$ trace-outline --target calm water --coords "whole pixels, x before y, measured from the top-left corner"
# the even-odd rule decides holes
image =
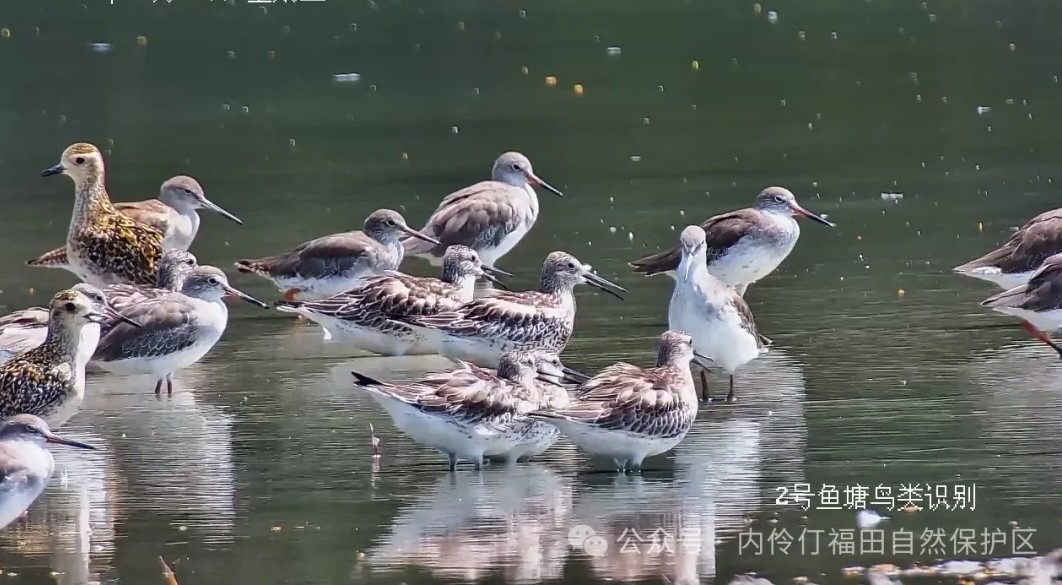
[[[104,448],[99,454],[56,453],[64,472],[35,506],[28,526],[0,532],[0,566],[20,583],[160,583],[158,556],[171,561],[182,583],[330,583],[724,581],[743,571],[834,584],[848,565],[983,556],[980,531],[1002,529],[1009,539],[995,554],[1009,554],[1011,523],[1037,530],[1031,542],[1042,553],[1062,541],[1059,503],[1062,372],[1057,356],[978,307],[992,286],[951,275],[948,268],[991,248],[1029,216],[1059,204],[1053,177],[1062,170],[1059,5],[1053,2],[904,2],[835,0],[766,2],[590,1],[343,1],[264,5],[199,0],[0,3],[0,196],[4,205],[0,303],[6,311],[41,302],[72,281],[66,273],[26,268],[22,261],[62,243],[71,203],[69,180],[38,177],[71,141],[88,140],[107,148],[110,192],[118,201],[148,198],[165,177],[183,172],[200,178],[211,198],[245,220],[244,228],[208,215],[193,249],[202,262],[228,267],[234,259],[276,252],[315,236],[356,227],[378,206],[395,206],[418,226],[447,192],[487,176],[493,157],[507,148],[527,152],[539,174],[566,192],[564,200],[543,195],[540,225],[503,263],[528,288],[546,252],[565,248],[631,290],[625,303],[586,291],[566,362],[591,371],[617,360],[648,362],[665,319],[670,281],[632,276],[624,263],[675,240],[675,228],[748,203],[767,184],[788,185],[805,205],[839,223],[833,231],[808,223],[799,246],[778,272],[750,289],[747,299],[774,348],[739,374],[739,404],[706,409],[686,441],[640,476],[617,477],[563,444],[535,464],[450,475],[440,456],[412,445],[350,383],[351,368],[391,379],[412,377],[443,364],[440,358],[381,359],[323,343],[318,329],[270,312],[236,306],[226,338],[202,363],[179,374],[175,396],[156,400],[150,379],[93,376],[84,410],[62,430]],[[797,484],[847,486],[976,485],[976,510],[897,512],[880,529],[915,534],[914,554],[842,554],[827,547],[830,530],[855,529],[855,513],[778,505],[776,489]],[[755,554],[738,534],[824,530],[820,554]],[[657,530],[703,538],[663,555],[622,551],[632,532],[646,539]],[[608,545],[602,557],[569,546],[569,532],[587,525]],[[977,529],[975,553],[955,554],[951,538],[956,529]],[[922,531],[947,530],[944,553],[919,550]],[[263,299],[277,295],[263,280],[241,277],[233,282]],[[383,458],[370,458],[369,422],[383,441]],[[357,83],[336,82],[333,75],[360,73]],[[882,192],[904,193],[900,202],[882,201]]]

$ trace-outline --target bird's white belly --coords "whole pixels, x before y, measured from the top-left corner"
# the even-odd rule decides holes
[[[1062,309],[1051,310],[1047,311],[1031,311],[1023,309],[1002,307],[995,309],[999,312],[1020,318],[1029,322],[1041,331],[1048,332],[1054,331],[1062,328]]]
[[[714,365],[721,368],[728,374],[733,374],[736,369],[756,358],[760,353],[758,341],[754,335],[741,326],[740,318],[734,311],[724,309],[716,312],[710,312],[689,306],[686,302],[673,303],[669,310],[669,329],[684,331],[693,338],[693,346],[695,351],[713,360]]]
[[[480,257],[483,264],[491,267],[495,267],[495,263],[501,258],[512,250],[529,232],[535,223],[533,217],[531,220],[521,223],[511,232],[504,236],[497,246],[490,247],[486,247],[476,250]]]
[[[527,457],[534,457],[542,454],[555,444],[561,434],[558,428],[548,423],[539,421],[528,421],[519,425],[516,429],[519,435],[512,449],[502,454],[506,459],[514,461]]]
[[[481,427],[466,427],[444,417],[428,414],[400,400],[369,390],[371,396],[388,412],[397,428],[419,444],[448,453],[453,453],[462,459],[476,463],[481,462],[484,454],[484,443],[487,438]]]
[[[557,421],[559,428],[572,442],[585,451],[601,456],[613,458],[619,461],[626,460],[639,464],[644,458],[667,452],[681,442],[685,435],[685,431],[679,436],[665,438],[648,436],[615,430],[603,430],[592,426],[562,421]]]
[[[366,278],[377,275],[376,271],[362,271],[346,276],[339,276],[320,279],[316,278],[288,277],[275,279],[282,291],[297,289],[301,291],[295,295],[295,300],[306,301],[320,300],[360,286]]]
[[[445,335],[438,349],[439,353],[447,358],[463,360],[486,368],[497,368],[501,355],[514,348],[513,344],[500,340],[491,340]]]
[[[981,267],[962,273],[966,275],[993,283],[1006,290],[1026,284],[1035,272],[1035,270],[1023,272],[1006,274],[1002,272],[996,267]]]
[[[322,326],[325,340],[352,346],[385,356],[422,355],[435,353],[434,349],[424,343],[424,336],[420,331],[408,330],[404,332],[383,332],[377,329],[362,326],[345,320],[306,311],[301,313]]]
[[[153,375],[159,378],[189,366],[199,361],[210,351],[220,338],[222,331],[215,329],[209,329],[200,333],[196,342],[186,348],[162,355],[146,357],[135,357],[105,362],[96,361],[92,363],[107,371],[118,374],[137,375]]]
[[[757,245],[751,238],[746,237],[737,244],[725,255],[718,258],[708,264],[709,271],[713,276],[734,287],[754,283],[765,277],[778,268],[795,246],[796,240],[788,244],[771,245],[761,242]]]

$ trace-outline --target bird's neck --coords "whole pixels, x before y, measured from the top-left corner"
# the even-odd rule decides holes
[[[71,226],[80,225],[92,217],[107,213],[114,213],[115,209],[106,190],[103,173],[100,172],[80,179],[75,186],[75,203]]]
[[[452,275],[448,278],[444,275],[443,280],[453,285],[462,299],[471,299],[474,294],[476,279],[475,275],[464,274],[459,275]]]
[[[63,361],[72,361],[76,358],[79,348],[80,334],[83,324],[73,323],[65,316],[52,315],[49,321],[46,339],[39,348],[58,357]]]

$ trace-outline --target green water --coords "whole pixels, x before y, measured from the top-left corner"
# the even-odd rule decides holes
[[[234,259],[279,252],[312,237],[358,227],[372,209],[395,206],[418,226],[448,192],[486,177],[498,152],[519,149],[566,198],[543,195],[539,224],[501,266],[516,273],[514,286],[531,287],[544,254],[564,248],[631,291],[625,303],[585,290],[566,363],[590,372],[618,360],[648,363],[665,320],[670,281],[633,276],[625,262],[672,243],[683,225],[748,204],[763,186],[789,186],[803,204],[839,223],[833,231],[812,223],[780,270],[750,289],[747,298],[773,349],[738,375],[739,404],[707,408],[684,443],[640,477],[618,477],[562,444],[536,464],[449,475],[440,457],[409,442],[349,381],[351,368],[388,379],[414,376],[442,364],[439,358],[374,359],[322,342],[319,330],[274,313],[237,306],[223,341],[201,363],[178,374],[175,396],[156,400],[150,379],[93,376],[84,409],[62,430],[104,448],[99,454],[57,453],[62,470],[24,527],[0,532],[0,565],[14,583],[160,583],[158,556],[166,557],[182,582],[239,584],[493,582],[724,582],[752,570],[780,582],[802,575],[817,583],[841,583],[846,565],[983,556],[980,532],[1030,526],[1040,553],[1058,545],[1062,371],[1056,354],[977,306],[994,288],[950,274],[948,268],[989,250],[1034,213],[1058,206],[1062,116],[1058,111],[1062,8],[1056,3],[845,1],[712,2],[700,1],[341,1],[262,5],[207,0],[0,1],[0,88],[1,303],[6,311],[41,302],[72,281],[67,273],[26,268],[23,261],[62,243],[71,207],[69,180],[38,177],[70,142],[88,140],[106,150],[110,193],[117,201],[150,198],[164,178],[182,172],[199,178],[211,199],[245,220],[243,228],[209,214],[192,249],[202,262],[229,268]],[[813,486],[977,485],[976,510],[889,512],[884,534],[914,533],[914,554],[833,554],[829,531],[855,529],[855,513],[778,505],[778,488],[804,482]],[[753,554],[739,534],[823,530],[821,553]],[[621,549],[633,531],[699,532],[703,543],[660,555]],[[588,524],[609,546],[602,557],[569,546],[571,530]],[[977,554],[955,554],[950,538],[958,528],[978,531]],[[265,300],[278,294],[263,280],[234,275],[234,284]],[[921,551],[921,533],[948,532],[946,552]],[[369,422],[384,444],[378,465],[370,457]],[[427,265],[410,260],[407,270],[428,274]],[[899,202],[882,201],[882,192],[904,193]],[[354,84],[333,77],[360,73]]]

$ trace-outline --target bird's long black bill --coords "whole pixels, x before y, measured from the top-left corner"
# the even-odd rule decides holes
[[[97,448],[88,444],[54,435],[48,435],[46,438],[47,442],[55,444],[59,444],[87,450],[97,450]]]
[[[815,213],[812,212],[794,203],[792,208],[797,215],[804,217],[821,224],[832,228],[837,225],[831,222]]]
[[[240,219],[209,200],[204,199],[200,201],[204,207],[238,224],[243,225],[243,223]]]
[[[624,297],[619,294],[628,292],[624,288],[595,274],[587,272],[584,276],[588,284],[605,292],[623,301]]]
[[[494,267],[483,265],[482,268],[483,271],[496,277],[513,277],[513,274],[501,269]]]
[[[225,296],[238,299],[260,307],[268,309],[269,305],[253,297],[230,286],[224,286],[226,294]]]
[[[419,231],[407,226],[398,226],[401,230],[411,236],[422,240],[437,246],[441,246],[442,245],[440,241]]]
[[[482,275],[484,279],[492,283],[503,290],[510,291],[511,289],[505,284],[496,277],[489,273],[484,271]]]
[[[106,311],[107,316],[111,318],[131,325],[137,328],[142,328],[142,324],[139,323],[125,316],[111,308],[108,308]]]
[[[62,174],[64,170],[63,166],[61,164],[57,164],[42,171],[41,174],[42,177],[47,177]]]
[[[585,382],[591,379],[591,376],[573,369],[565,366],[562,369],[566,377],[577,383]]]

